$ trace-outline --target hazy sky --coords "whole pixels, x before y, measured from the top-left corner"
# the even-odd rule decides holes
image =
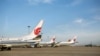
[[[42,39],[45,41],[49,41],[50,38],[54,35],[56,36],[56,40],[59,41],[66,41],[70,38],[71,38],[75,35],[79,36],[77,40],[81,43],[79,44],[90,44],[92,42],[94,44],[99,44],[100,46],[100,0],[0,0],[0,36],[8,37],[12,37],[21,36],[28,34],[28,27],[26,26],[30,25],[31,27],[31,31],[42,18],[44,20],[43,31],[42,30],[43,35]]]

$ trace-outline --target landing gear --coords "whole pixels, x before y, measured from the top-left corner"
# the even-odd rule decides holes
[[[52,42],[51,47],[55,47],[55,43],[53,43]]]
[[[34,48],[37,48],[37,44],[36,45],[35,43]]]
[[[10,51],[11,49],[11,47],[1,47],[1,51],[7,50]]]
[[[11,49],[11,47],[9,47],[6,49],[10,51]]]
[[[38,45],[40,44],[36,44],[35,43],[34,48],[40,48],[42,47]]]

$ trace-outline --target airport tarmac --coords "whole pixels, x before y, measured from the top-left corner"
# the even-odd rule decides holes
[[[0,51],[0,56],[100,56],[100,47],[62,47],[52,48],[49,47],[45,48],[12,48],[12,50],[10,51]]]

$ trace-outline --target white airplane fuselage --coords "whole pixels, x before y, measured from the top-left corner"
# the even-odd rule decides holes
[[[41,37],[37,37],[40,36],[41,29],[43,24],[43,20],[42,19],[39,23],[33,30],[29,35],[21,37],[19,37],[13,38],[15,37],[11,38],[0,38],[0,44],[1,50],[3,50],[7,48],[9,49],[10,50],[13,45],[14,45],[18,46],[22,44],[23,45],[27,43],[28,44],[32,44],[30,43],[34,44],[35,42],[35,44],[40,41],[41,41]],[[8,48],[8,47],[9,47],[10,48]]]
[[[76,40],[77,36],[74,36],[73,39],[69,40],[70,41],[65,41],[59,42],[54,45],[58,46],[66,46],[71,45],[76,43]]]
[[[54,47],[52,46],[55,42],[55,36],[53,36],[50,41],[46,42],[41,42],[40,40],[39,45],[42,46],[49,46]]]

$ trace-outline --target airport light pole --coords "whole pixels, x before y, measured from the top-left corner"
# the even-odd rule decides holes
[[[30,32],[30,27],[32,26],[27,26],[28,28],[28,35]]]

